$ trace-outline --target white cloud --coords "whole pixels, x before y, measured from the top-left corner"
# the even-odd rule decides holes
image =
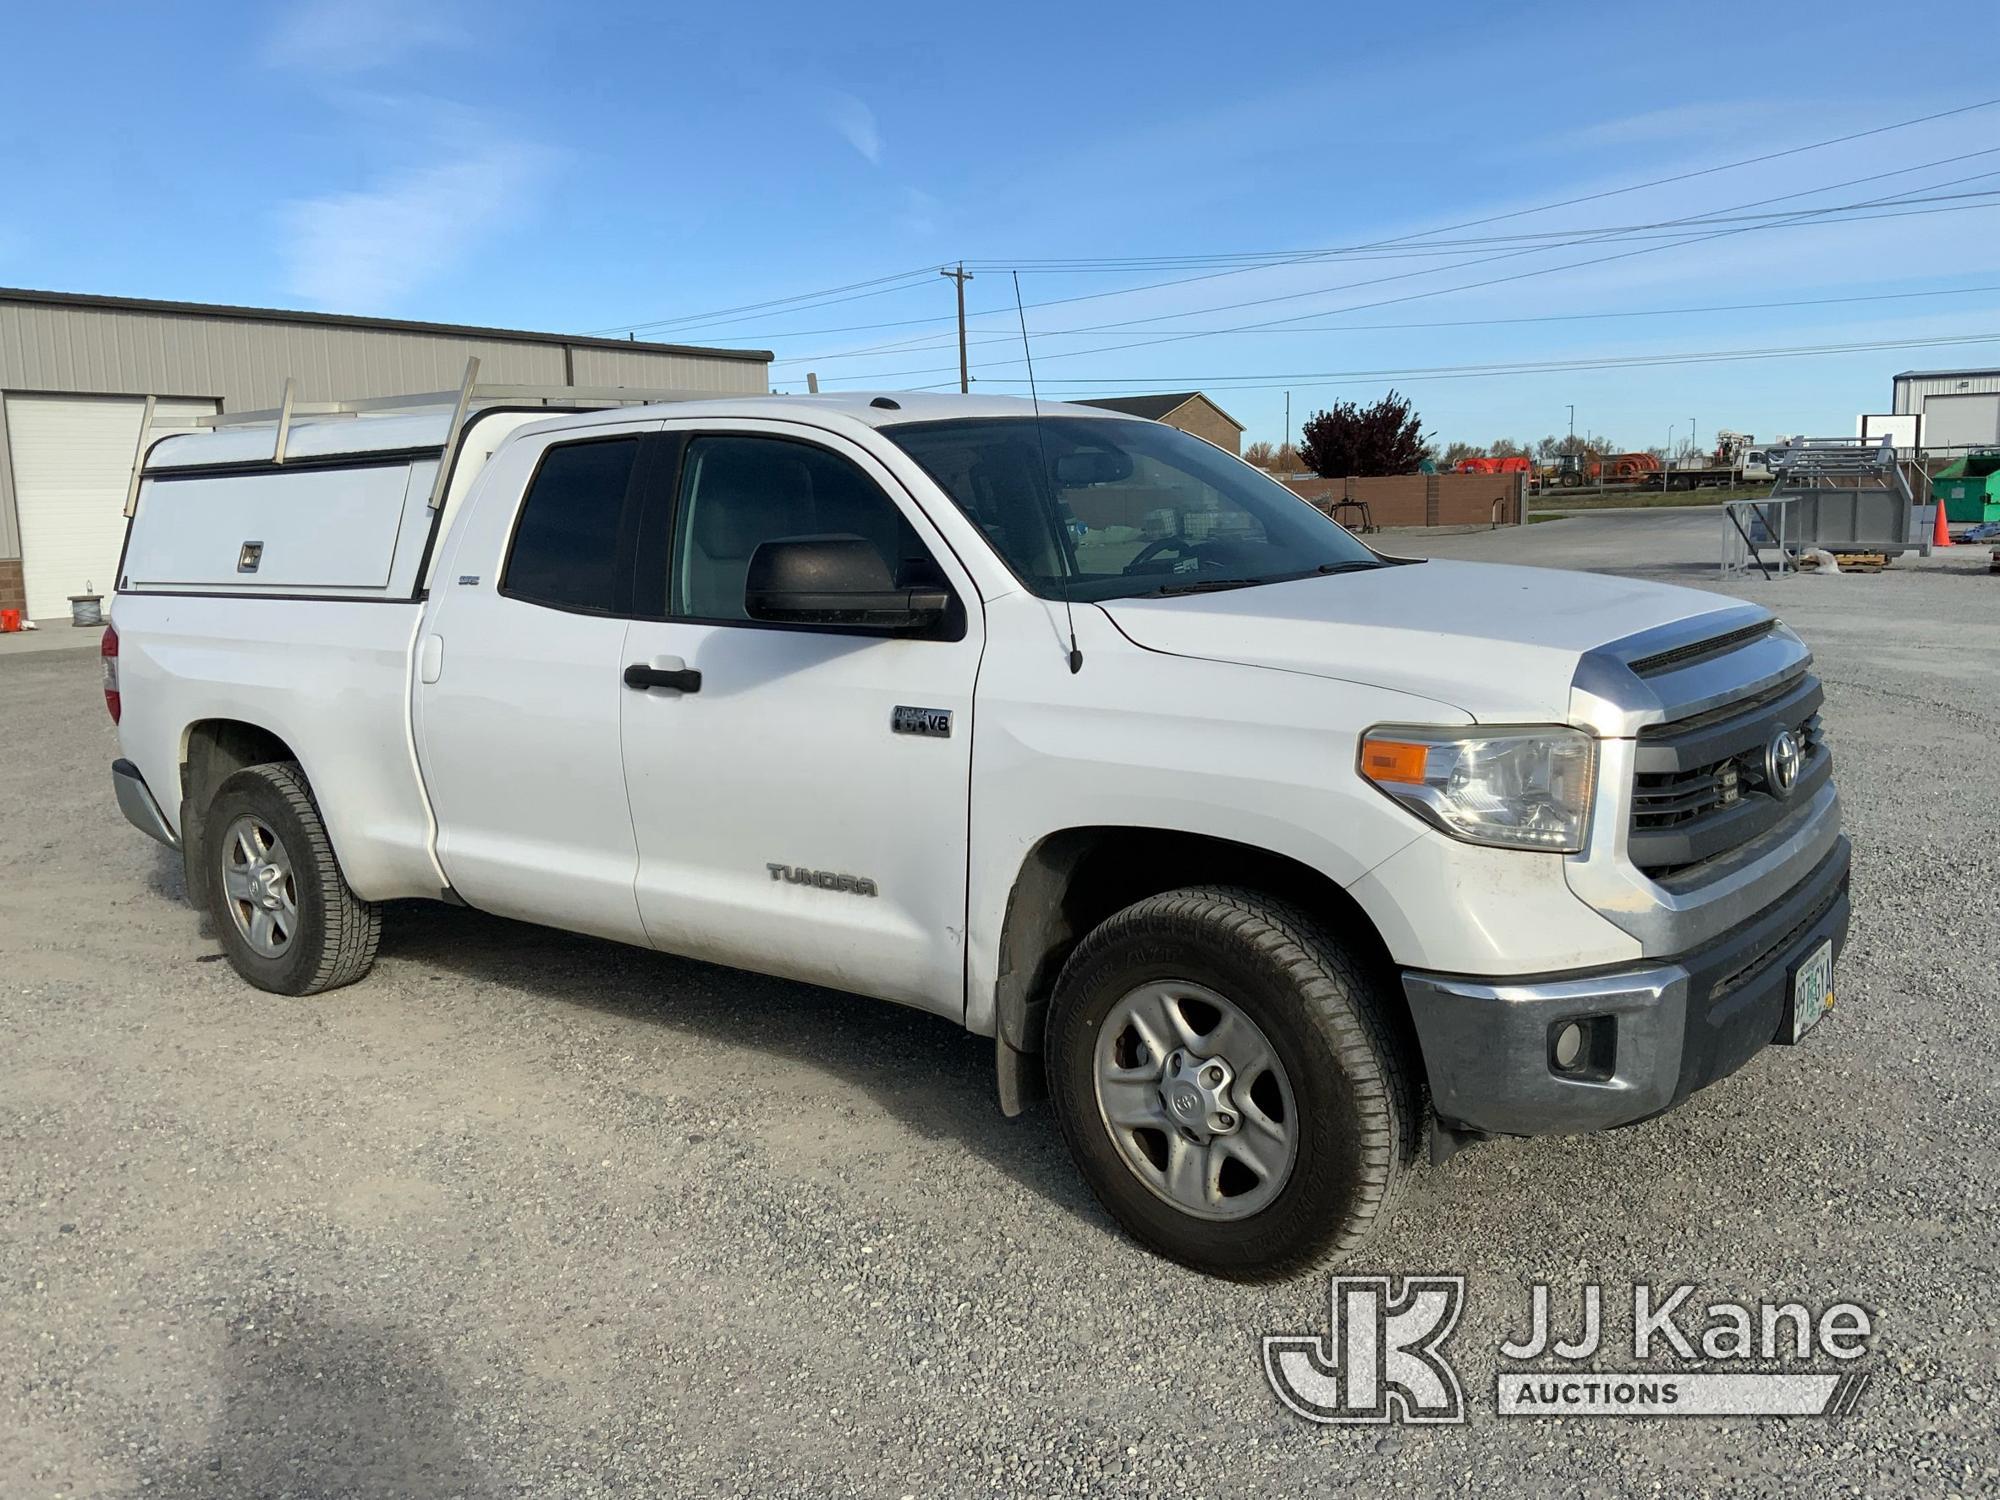
[[[267,65],[345,74],[396,63],[413,54],[434,47],[457,47],[466,44],[468,32],[437,6],[398,4],[390,0],[307,0],[285,13],[267,36],[261,53]]]
[[[826,112],[828,122],[865,160],[879,166],[882,150],[882,144],[875,114],[865,102],[850,94],[835,92],[829,96]]]
[[[1788,122],[1791,113],[1779,103],[1763,101],[1710,102],[1670,106],[1595,122],[1530,143],[1530,150],[1565,150],[1657,144],[1695,143],[1738,137]]]
[[[289,203],[281,213],[290,289],[310,304],[329,309],[378,312],[395,306],[407,294],[453,268],[485,236],[521,212],[547,175],[556,154],[547,148],[523,142],[486,145],[429,165],[400,170],[363,189],[331,193]]]

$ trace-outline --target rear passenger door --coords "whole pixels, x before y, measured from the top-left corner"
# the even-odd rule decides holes
[[[652,677],[623,691],[621,723],[627,785],[639,848],[638,905],[651,941],[667,950],[961,1015],[972,700],[984,626],[973,584],[907,493],[862,447],[825,432],[744,425],[733,431],[687,430],[671,502],[649,513],[634,593],[645,613],[627,637],[627,666],[674,674],[682,687]],[[760,622],[748,617],[743,593],[751,556],[764,541],[835,533],[872,541],[901,583],[945,584],[956,598],[947,624],[921,638],[861,628]]]
[[[499,452],[461,516],[434,580],[434,600],[417,642],[416,716],[426,785],[437,820],[437,857],[456,891],[481,910],[636,943],[647,942],[633,892],[639,856],[625,793],[619,722],[624,703],[620,674],[632,607],[632,569],[639,514],[647,487],[671,480],[671,451],[662,453],[654,422],[592,427],[513,442]]]

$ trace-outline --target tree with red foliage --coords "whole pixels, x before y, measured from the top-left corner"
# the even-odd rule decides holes
[[[1423,455],[1421,424],[1409,401],[1392,391],[1373,405],[1364,408],[1353,402],[1338,402],[1330,409],[1315,413],[1303,423],[1300,457],[1312,471],[1324,477],[1391,475],[1415,473]]]

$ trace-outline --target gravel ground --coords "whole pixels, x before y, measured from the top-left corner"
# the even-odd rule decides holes
[[[1856,856],[1855,922],[1833,1014],[1802,1049],[1771,1051],[1663,1119],[1603,1137],[1486,1144],[1422,1175],[1360,1270],[1468,1275],[1468,1306],[1449,1347],[1471,1401],[1467,1426],[1392,1430],[1309,1426],[1280,1408],[1259,1371],[1258,1334],[1325,1330],[1324,1280],[1250,1289],[1206,1281],[1144,1255],[1115,1231],[1073,1174],[1046,1109],[1007,1122],[992,1105],[990,1046],[926,1015],[436,907],[392,909],[377,970],[361,985],[307,1002],[274,999],[241,986],[182,900],[176,862],[123,825],[106,781],[114,746],[89,656],[63,651],[0,661],[0,989],[8,1040],[0,1070],[0,1495],[1174,1494],[1971,1494],[2000,1492],[1996,1197],[2000,1175],[1995,734],[2000,728],[2000,583],[1970,549],[1872,577],[1733,584],[1727,592],[1776,603],[1818,651]],[[1847,1421],[1517,1420],[1493,1412],[1497,1343],[1526,1329],[1527,1284],[1547,1280],[1569,1309],[1587,1279],[1607,1284],[1608,1367],[1629,1366],[1629,1285],[1697,1283],[1697,1298],[1857,1300],[1877,1312],[1871,1387]],[[1400,550],[1620,568],[1712,587],[1713,514],[1654,511],[1395,544]]]

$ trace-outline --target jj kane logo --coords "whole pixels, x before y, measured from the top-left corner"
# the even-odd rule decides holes
[[[1410,1277],[1393,1293],[1389,1277],[1330,1277],[1330,1319],[1328,1335],[1279,1335],[1263,1339],[1265,1375],[1281,1400],[1298,1415],[1320,1423],[1385,1423],[1445,1424],[1465,1421],[1465,1403],[1457,1375],[1440,1350],[1463,1310],[1464,1277]]]
[[[1531,1287],[1527,1335],[1500,1342],[1494,1407],[1500,1416],[1845,1416],[1857,1405],[1870,1377],[1852,1365],[1868,1353],[1875,1329],[1869,1309],[1844,1301],[1815,1312],[1799,1302],[1698,1302],[1692,1284],[1661,1291],[1643,1282],[1631,1288],[1630,1368],[1600,1369],[1594,1363],[1607,1346],[1602,1288],[1583,1287],[1577,1322],[1568,1331],[1557,1328],[1548,1284]],[[1447,1424],[1467,1420],[1463,1388],[1443,1349],[1464,1310],[1465,1277],[1409,1277],[1338,1276],[1331,1278],[1327,1333],[1267,1336],[1262,1342],[1264,1374],[1288,1409],[1313,1422]]]

